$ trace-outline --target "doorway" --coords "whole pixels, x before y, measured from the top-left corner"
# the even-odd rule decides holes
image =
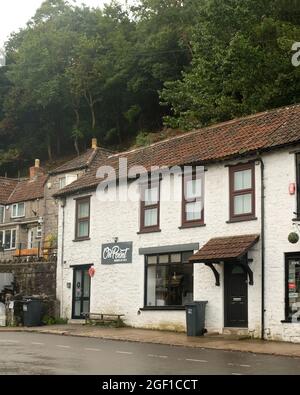
[[[72,316],[73,319],[83,319],[85,313],[90,313],[90,289],[91,281],[90,276],[88,271],[90,266],[86,267],[82,267],[74,268],[73,287],[73,293]]]
[[[224,313],[225,321],[224,323],[225,327],[248,327],[248,289],[247,274],[242,267],[242,266],[235,263],[225,263],[224,270]]]

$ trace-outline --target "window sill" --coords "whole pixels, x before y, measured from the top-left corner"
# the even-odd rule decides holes
[[[143,234],[152,233],[161,232],[161,229],[144,229],[146,230],[142,230],[138,232],[136,233],[138,234]]]
[[[177,228],[180,229],[194,228],[197,227],[204,227],[207,225],[204,223],[188,223],[184,224]]]
[[[87,238],[74,239],[73,242],[77,242],[86,241],[90,240],[90,237],[85,237]]]
[[[144,311],[164,311],[168,310],[171,311],[180,310],[184,310],[187,308],[184,306],[146,306],[142,308],[139,310]]]
[[[258,218],[256,217],[240,217],[242,218],[237,218],[226,221],[226,223],[230,224],[231,223],[243,222],[250,221],[258,220]]]
[[[293,322],[290,320],[281,320],[281,323],[288,324],[300,324],[300,320],[297,322]]]

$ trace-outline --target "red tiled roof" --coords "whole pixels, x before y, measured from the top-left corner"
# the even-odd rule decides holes
[[[0,177],[0,204],[6,204],[9,198],[16,186],[18,182],[19,181],[15,179],[3,178],[5,177]]]
[[[44,197],[44,186],[48,176],[42,174],[33,179],[22,180],[17,183],[15,188],[8,198],[7,203],[10,204],[21,202],[38,199]]]
[[[141,165],[150,170],[150,166],[168,166],[194,164],[194,163],[203,164],[215,161],[228,159],[261,151],[265,151],[293,144],[300,142],[300,104],[277,109],[222,123],[201,129],[142,148],[110,156],[107,160],[95,160],[87,173],[78,180],[61,190],[56,196],[60,196],[95,188],[100,181],[96,177],[97,168],[104,164],[118,169],[118,159],[125,156],[128,160],[128,167],[135,165]]]
[[[113,152],[103,148],[99,148],[94,149],[90,149],[86,151],[86,152],[67,162],[55,169],[49,172],[52,176],[53,175],[77,170],[88,167],[92,162],[94,159],[96,155],[101,156],[106,159],[108,156],[113,154]]]
[[[209,263],[216,263],[225,260],[232,260],[240,258],[247,253],[252,246],[259,240],[259,235],[241,235],[237,236],[227,237],[214,238],[210,240],[196,253],[190,257],[189,261],[194,263],[198,262]]]

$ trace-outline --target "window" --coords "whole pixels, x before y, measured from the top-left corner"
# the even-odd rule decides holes
[[[286,320],[290,322],[296,323],[300,323],[300,254],[292,256],[293,255],[287,255],[286,262]]]
[[[183,186],[182,209],[182,226],[185,227],[200,225],[204,223],[204,202],[203,195],[204,177],[203,175],[196,178],[196,175],[192,175],[183,177]]]
[[[183,306],[187,303],[193,301],[193,264],[189,263],[188,259],[193,254],[193,250],[189,252],[176,253],[146,256],[146,295],[145,299],[147,307],[162,307]]]
[[[61,189],[65,187],[66,185],[66,177],[64,176],[65,177],[60,177],[59,180],[59,189]]]
[[[6,250],[15,249],[16,247],[16,229],[12,229],[10,230],[0,231],[0,245]]]
[[[89,238],[90,224],[90,197],[86,198],[76,199],[76,225],[75,238],[76,240],[80,240]]]
[[[1,205],[0,206],[0,223],[4,223],[5,215],[5,207]]]
[[[149,185],[141,185],[141,215],[140,232],[146,232],[159,231],[160,194],[160,193],[160,183]]]
[[[40,239],[42,236],[42,226],[38,226],[36,230],[36,239]]]
[[[18,204],[13,204],[12,209],[12,218],[24,217],[25,215],[25,203],[16,203]]]
[[[298,154],[296,154],[296,169],[297,187],[297,218],[300,218],[300,153]]]
[[[234,166],[229,168],[230,188],[230,220],[233,221],[254,219],[255,215],[255,174],[254,163],[249,163],[241,165]]]

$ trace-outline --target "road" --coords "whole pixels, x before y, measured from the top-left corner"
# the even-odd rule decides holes
[[[263,374],[300,374],[300,359],[266,355],[206,349],[199,349],[152,344],[146,344],[77,337],[70,337],[31,333],[1,333],[0,335],[0,374],[34,375],[69,375],[84,374],[99,375],[103,374],[146,375],[181,374],[185,375],[192,374],[200,375],[205,374],[240,375]]]

